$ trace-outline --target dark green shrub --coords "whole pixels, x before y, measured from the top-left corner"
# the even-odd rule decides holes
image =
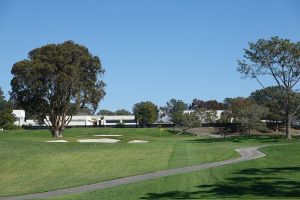
[[[259,123],[258,125],[257,123],[256,130],[262,133],[270,133],[271,131],[266,125],[265,123]]]
[[[5,130],[17,130],[22,128],[12,123],[7,123],[5,124],[0,128],[3,128]]]

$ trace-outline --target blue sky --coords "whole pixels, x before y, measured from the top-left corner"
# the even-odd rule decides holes
[[[27,58],[27,53],[34,48],[50,43],[60,43],[66,40],[72,40],[89,48],[92,53],[99,56],[106,71],[104,78],[107,93],[99,108],[115,110],[121,108],[131,109],[134,104],[140,101],[150,100],[160,106],[172,98],[181,99],[189,103],[194,98],[207,100],[212,99],[222,100],[227,97],[248,96],[253,90],[261,88],[254,80],[243,80],[236,70],[237,62],[243,55],[243,48],[246,48],[249,41],[255,41],[260,38],[269,38],[274,35],[294,41],[300,41],[300,1],[283,0],[279,1],[255,0],[251,1],[239,0],[216,1],[212,0],[199,0],[177,1],[173,0],[99,1],[80,1],[62,0],[26,1],[0,0],[0,85],[7,96],[10,89],[10,81],[12,77],[10,71],[13,64],[18,61]],[[266,84],[273,84],[267,80]]]

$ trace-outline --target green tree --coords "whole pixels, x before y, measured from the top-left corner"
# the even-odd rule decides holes
[[[226,98],[224,101],[224,102],[226,106],[227,111],[228,112],[224,113],[224,117],[229,118],[229,117],[234,120],[237,116],[240,110],[251,105],[255,104],[255,101],[253,99],[240,97],[235,97],[237,98]]]
[[[295,91],[295,88],[300,79],[300,42],[296,43],[292,42],[287,39],[281,39],[277,37],[273,37],[269,40],[260,39],[255,43],[249,43],[249,48],[244,50],[244,60],[238,60],[238,66],[237,70],[247,78],[247,77],[255,79],[264,87],[260,78],[264,76],[269,76],[273,78],[277,86],[283,87],[285,91],[285,100],[282,106],[284,110],[286,129],[286,138],[291,138],[290,128],[292,119],[297,113],[300,108],[300,104],[294,111],[291,107],[291,103],[293,96],[293,91]]]
[[[220,123],[231,123],[232,121],[232,113],[228,110],[226,110],[222,112],[220,116],[220,119],[216,120]]]
[[[124,109],[120,109],[116,111],[113,113],[116,115],[130,115],[132,114],[128,111]]]
[[[195,111],[195,113],[198,117],[202,125],[202,123],[213,123],[217,121],[217,112],[216,110],[212,110],[203,108],[198,108],[193,111],[194,113]]]
[[[5,100],[5,98],[2,90],[0,86],[0,127],[7,126],[13,124],[15,120],[15,116],[12,114],[12,110],[13,111],[11,102]]]
[[[249,134],[251,133],[251,129],[252,129],[256,127],[263,122],[261,120],[268,112],[268,108],[256,104],[252,104],[240,110],[237,115],[237,120],[242,126],[247,128]]]
[[[96,110],[99,102],[105,94],[104,89],[105,85],[100,78],[104,73],[100,60],[97,56],[93,56],[86,47],[77,44],[71,41],[67,41],[61,44],[50,44],[30,51],[28,59],[20,61],[14,64],[12,68],[12,72],[13,78],[11,82],[12,90],[11,97],[18,105],[26,110],[30,110],[39,120],[44,121],[54,137],[62,137],[65,125],[69,123],[74,113],[81,107],[89,106]]]
[[[156,105],[149,101],[145,101],[147,102],[142,102],[138,103],[133,106],[133,112],[137,121],[138,122],[140,127],[145,127],[146,125],[154,123],[158,117],[158,109]]]
[[[101,115],[105,115],[110,116],[114,115],[114,112],[113,112],[109,110],[98,110],[100,111],[96,114]]]
[[[171,99],[171,100],[167,102],[165,107],[161,107],[162,117],[167,116],[174,125],[175,126],[179,127],[182,122],[183,118],[184,111],[188,108],[187,104],[185,103],[181,100]]]
[[[80,107],[76,112],[75,114],[78,115],[93,115],[94,114],[94,110],[88,107]]]
[[[190,106],[190,109],[203,108],[204,108],[208,110],[224,110],[225,108],[225,104],[217,101],[215,100],[211,100],[205,101],[197,99],[193,99],[193,100]]]
[[[200,127],[202,123],[200,120],[198,114],[194,112],[190,112],[188,113],[183,113],[183,115],[181,117],[181,121],[177,125],[180,130],[181,131],[177,134],[179,135],[183,132],[184,132],[192,128],[196,127]]]
[[[267,117],[266,115],[266,119],[276,122],[276,131],[278,131],[278,121],[282,121],[284,120],[285,108],[284,109],[286,95],[285,97],[285,90],[283,87],[279,86],[273,86],[258,90],[254,91],[256,92],[251,93],[250,98],[254,99],[256,102],[258,104],[269,108],[269,113]],[[294,92],[293,96],[290,101],[290,106],[292,110],[296,110],[298,106],[299,104],[300,106],[300,94]],[[297,116],[300,115],[298,111]]]

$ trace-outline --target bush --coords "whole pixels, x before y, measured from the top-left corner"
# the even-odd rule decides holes
[[[250,130],[243,124],[241,123],[237,125],[237,132],[242,133],[240,134],[245,134]]]
[[[7,123],[5,124],[0,128],[3,128],[5,130],[17,130],[22,128],[12,123]]]
[[[268,127],[267,127],[265,123],[259,123],[256,127],[257,131],[258,131],[262,133],[270,133],[271,132]]]

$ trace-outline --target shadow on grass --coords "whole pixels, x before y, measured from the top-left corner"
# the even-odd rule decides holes
[[[252,168],[244,169],[237,172],[236,174],[245,175],[274,175],[278,174],[287,173],[300,172],[300,167],[283,167],[279,168],[273,167],[275,168],[270,167],[272,168],[261,168],[263,169]]]
[[[300,173],[300,167],[289,167],[277,168],[266,168],[258,169],[252,168],[241,170],[233,174],[233,177],[228,178],[223,181],[222,182],[210,185],[202,185],[196,186],[196,191],[191,192],[181,191],[171,191],[163,193],[149,193],[140,199],[190,199],[213,198],[240,198],[244,197],[259,198],[289,198],[287,197],[300,198],[300,182],[295,180],[286,179],[278,176],[283,173],[289,173],[292,175],[295,173]]]

